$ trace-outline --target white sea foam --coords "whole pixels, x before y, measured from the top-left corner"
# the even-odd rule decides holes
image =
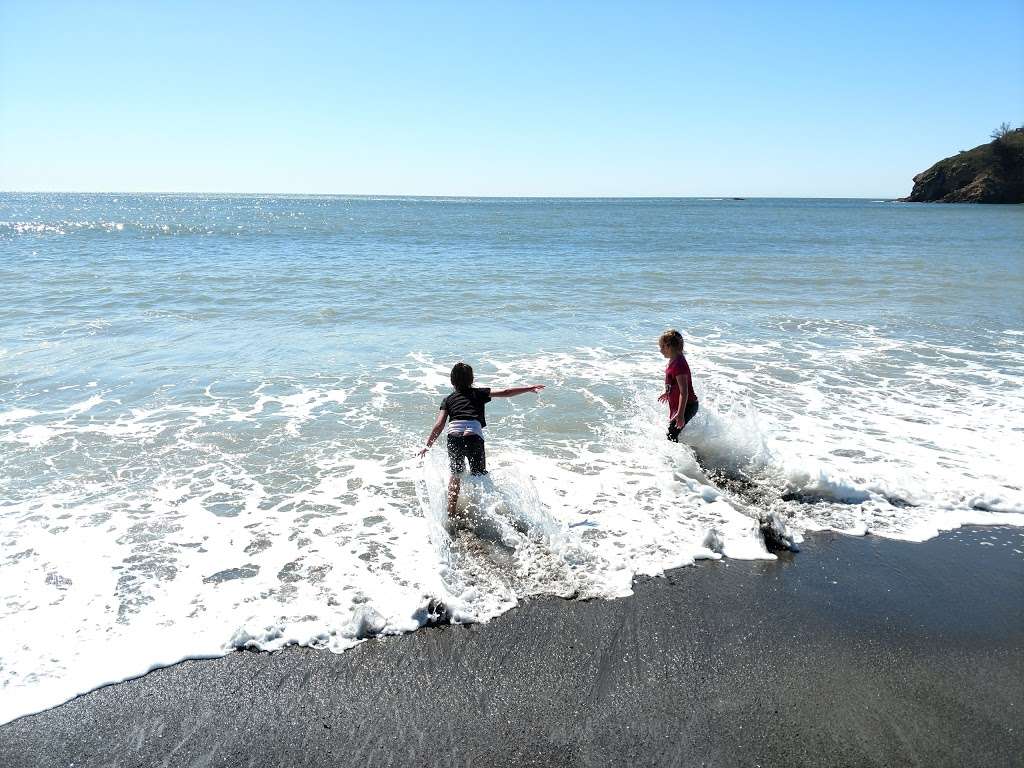
[[[38,415],[38,411],[22,408],[17,408],[4,412],[0,412],[0,425],[4,425],[12,423],[26,420],[34,416]]]
[[[374,635],[410,631],[447,613],[457,621],[484,621],[532,594],[614,598],[629,593],[634,577],[705,558],[767,556],[818,528],[920,541],[962,523],[1024,523],[1024,494],[1018,477],[1024,445],[1019,259],[1020,219],[1012,210],[956,211],[937,240],[934,219],[915,208],[840,201],[570,201],[162,196],[2,195],[0,234],[5,246],[0,408],[0,721],[180,658],[302,643],[339,651]],[[470,357],[482,385],[548,384],[544,393],[496,401],[489,406],[488,480],[467,479],[461,503],[467,521],[453,528],[445,518],[446,456],[440,445],[422,462],[414,458],[448,388],[454,357]],[[651,341],[664,323],[684,323],[701,409],[678,445],[665,441],[666,407],[656,402],[663,366]],[[474,277],[456,292],[433,290],[440,275],[464,274],[469,259]]]
[[[61,702],[74,694],[187,657],[213,656],[240,647],[273,649],[296,643],[341,651],[371,636],[411,631],[429,620],[427,604],[439,599],[455,621],[485,621],[533,594],[610,598],[629,594],[633,578],[709,558],[771,558],[759,527],[768,514],[797,543],[802,531],[826,528],[918,540],[967,523],[1024,525],[1024,499],[1014,482],[1022,445],[1022,394],[1009,374],[969,351],[922,349],[862,328],[847,332],[843,348],[809,341],[790,353],[777,345],[691,340],[690,356],[702,407],[678,446],[664,440],[665,407],[656,402],[662,362],[641,348],[581,348],[541,354],[500,356],[480,368],[480,384],[548,383],[547,391],[490,404],[487,479],[466,479],[462,504],[469,521],[453,530],[445,515],[446,457],[439,446],[421,463],[413,458],[447,388],[448,361],[425,353],[337,378],[278,379],[249,383],[206,381],[191,389],[161,389],[127,407],[119,402],[128,394],[99,385],[89,398],[4,404],[0,412],[0,448],[11,465],[37,472],[38,483],[7,487],[0,510],[4,578],[0,591],[1,721]],[[943,369],[925,367],[915,355],[966,355]],[[899,358],[902,378],[874,375],[875,365]]]
[[[1018,382],[1024,356],[1008,330],[990,350],[893,338],[870,326],[787,318],[756,344],[722,329],[687,341],[701,409],[677,445],[665,440],[666,408],[655,401],[664,365],[644,339],[625,340],[618,347],[579,346],[538,353],[503,352],[477,365],[479,384],[546,383],[545,393],[494,401],[488,408],[487,479],[465,479],[462,526],[451,526],[445,515],[446,456],[438,445],[423,463],[414,458],[449,386],[450,359],[423,351],[395,360],[350,366],[344,374],[247,377],[188,370],[188,378],[149,388],[128,380],[104,382],[94,372],[35,391],[25,382],[0,403],[0,493],[0,722],[52,705],[80,692],[192,656],[217,655],[238,647],[271,649],[298,643],[340,651],[372,636],[412,631],[431,620],[426,606],[439,599],[457,622],[484,622],[531,594],[608,598],[630,594],[634,577],[709,558],[771,558],[761,531],[765,522],[779,539],[799,543],[803,531],[825,528],[918,541],[967,523],[1024,525],[1024,494],[1017,478],[1024,451],[1024,396]],[[110,330],[89,320],[60,344]]]

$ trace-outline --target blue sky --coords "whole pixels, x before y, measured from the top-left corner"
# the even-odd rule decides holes
[[[374,194],[630,196],[698,196],[702,195],[864,197],[907,195],[911,176],[942,157],[983,142],[998,123],[1024,121],[1024,2],[673,3],[321,3],[61,2],[0,0],[0,190],[259,192]]]

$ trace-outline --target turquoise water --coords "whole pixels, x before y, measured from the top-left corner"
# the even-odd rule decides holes
[[[470,355],[500,349],[527,351],[564,344],[568,333],[594,343],[623,340],[642,327],[684,323],[694,332],[735,326],[736,332],[763,339],[763,324],[796,317],[891,325],[894,333],[968,333],[982,323],[989,330],[1020,327],[1022,211],[1015,207],[939,207],[856,201],[748,200],[496,200],[182,196],[4,195],[0,203],[5,248],[4,293],[8,343],[68,334],[74,323],[109,322],[112,335],[168,346],[161,363],[186,366],[210,355],[231,370],[250,362],[284,371],[321,371],[334,355],[371,359],[408,352],[411,333],[423,348],[451,355],[454,346]],[[76,376],[101,340],[94,334],[70,363]],[[249,334],[244,344],[232,333],[241,322]],[[177,355],[169,347],[186,335],[190,341]],[[33,310],[61,308],[38,318]]]
[[[485,620],[532,593],[614,597],[628,592],[631,578],[704,557],[769,557],[755,531],[757,517],[774,512],[794,533],[821,528],[915,539],[967,522],[1024,522],[1019,466],[1024,452],[1024,255],[1024,208],[912,205],[867,200],[569,200],[2,194],[0,198],[0,474],[0,629],[0,671],[6,719],[183,656],[300,642],[341,650],[369,634],[414,630],[429,597],[443,598],[458,620]],[[472,363],[483,385],[547,384],[546,391],[489,406],[489,484],[466,492],[483,521],[477,533],[505,554],[474,550],[443,527],[444,447],[415,461],[457,360]],[[678,447],[664,442],[657,337],[669,325],[683,330],[702,410]]]

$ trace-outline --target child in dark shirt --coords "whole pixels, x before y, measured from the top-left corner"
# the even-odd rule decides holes
[[[450,378],[454,391],[442,400],[438,417],[427,439],[426,446],[419,455],[423,457],[440,435],[448,421],[447,445],[451,475],[448,488],[447,503],[449,518],[454,517],[461,484],[460,476],[468,459],[471,475],[486,475],[486,464],[483,428],[486,424],[485,404],[495,397],[510,397],[529,392],[539,392],[545,385],[533,385],[499,390],[473,387],[473,369],[468,365],[460,361],[452,369]]]
[[[691,373],[684,355],[684,339],[678,330],[670,329],[661,334],[658,341],[661,354],[670,361],[665,371],[665,392],[658,397],[659,402],[668,402],[670,415],[667,437],[670,441],[677,442],[679,435],[686,425],[696,414],[699,408],[698,399],[693,389]]]

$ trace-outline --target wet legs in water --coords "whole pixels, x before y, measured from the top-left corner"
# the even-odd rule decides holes
[[[453,520],[456,515],[458,498],[460,490],[461,480],[459,475],[453,473],[448,484],[447,505],[448,518]]]
[[[678,442],[679,436],[686,424],[690,422],[697,413],[699,406],[697,402],[691,402],[686,405],[684,412],[684,426],[680,427],[676,425],[674,420],[670,420],[668,424],[667,439],[673,442]]]
[[[449,519],[453,519],[457,511],[457,504],[461,483],[460,476],[465,467],[466,460],[468,460],[470,472],[474,475],[486,475],[486,458],[483,438],[474,434],[459,436],[449,434],[448,441],[449,467],[451,476],[448,487],[447,506]]]

